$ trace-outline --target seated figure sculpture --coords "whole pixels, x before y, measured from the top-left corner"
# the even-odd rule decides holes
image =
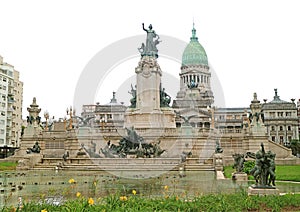
[[[26,150],[27,154],[34,153],[40,153],[41,148],[40,147],[38,142],[36,142],[32,148],[29,148]]]

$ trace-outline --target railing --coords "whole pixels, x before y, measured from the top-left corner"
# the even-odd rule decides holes
[[[223,134],[241,134],[242,133],[242,129],[219,129],[219,132]]]

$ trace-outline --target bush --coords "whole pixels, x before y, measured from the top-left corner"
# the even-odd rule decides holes
[[[244,164],[244,166],[243,171],[248,175],[250,175],[250,171],[254,168],[255,164],[255,161],[246,161]]]

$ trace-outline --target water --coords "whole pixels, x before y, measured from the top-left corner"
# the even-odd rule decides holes
[[[103,171],[17,171],[10,172],[0,172],[0,208],[4,206],[13,205],[17,206],[20,201],[24,202],[45,200],[54,204],[58,204],[68,199],[76,198],[76,193],[80,192],[82,196],[87,197],[99,198],[99,197],[117,193],[121,195],[130,195],[133,189],[136,190],[138,195],[147,196],[184,195],[191,197],[195,195],[214,193],[232,193],[247,189],[252,182],[246,183],[234,183],[231,179],[219,180],[215,180],[215,172],[211,171],[188,171],[184,172],[173,171],[160,175],[154,171],[140,172],[124,173],[125,178],[122,177],[122,171],[116,175]],[[285,183],[277,182],[277,188],[282,192],[300,192],[300,184],[290,183]],[[75,183],[69,183],[69,179],[74,179]],[[167,191],[164,186],[168,187]]]

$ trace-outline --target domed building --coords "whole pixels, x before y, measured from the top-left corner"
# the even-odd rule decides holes
[[[182,58],[182,63],[180,77],[180,89],[176,96],[176,100],[173,101],[173,107],[179,115],[176,121],[178,127],[183,123],[183,119],[178,118],[179,116],[189,118],[190,116],[189,122],[195,127],[205,127],[209,128],[212,114],[211,106],[214,102],[214,98],[213,93],[211,89],[211,74],[208,63],[207,55],[203,46],[199,43],[194,25],[192,31],[192,36],[189,43],[186,47],[183,53]]]

